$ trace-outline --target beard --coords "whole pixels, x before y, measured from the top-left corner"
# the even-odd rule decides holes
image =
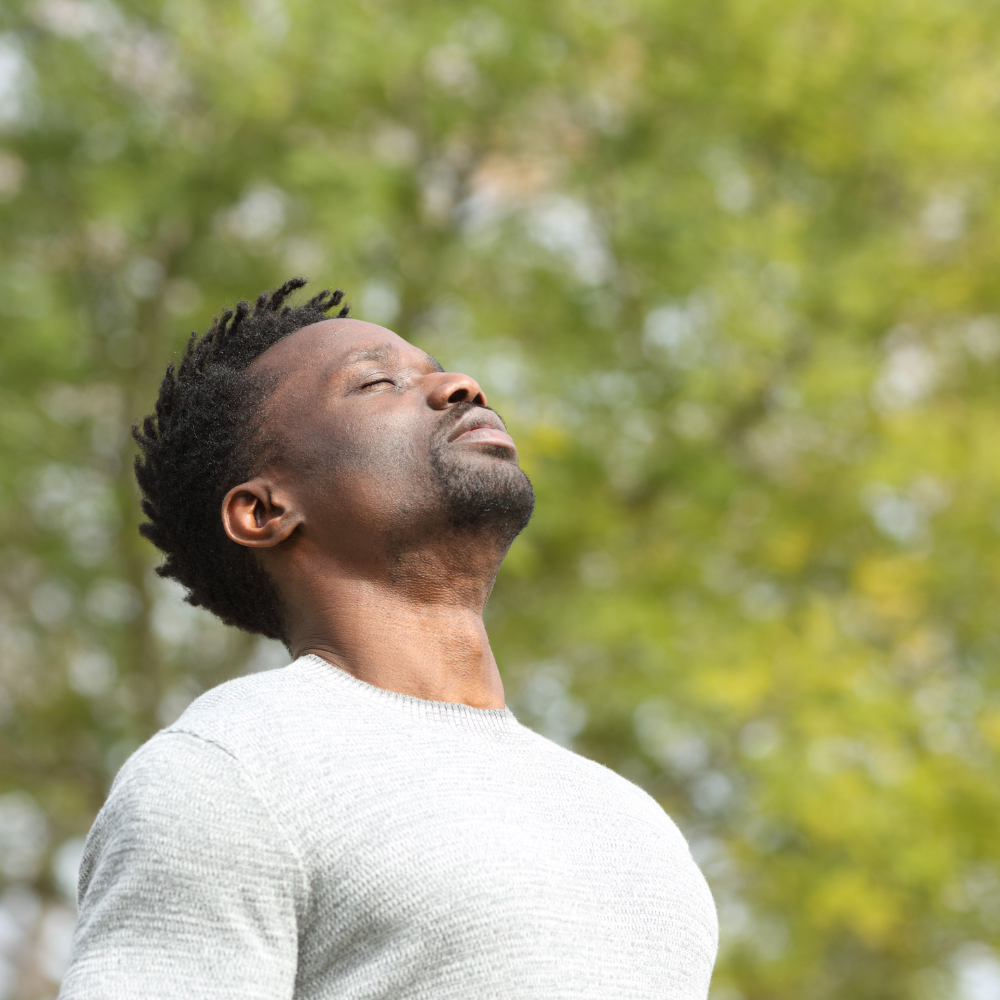
[[[454,409],[454,422],[450,421],[444,433],[435,436],[431,444],[431,467],[439,494],[444,506],[449,525],[458,530],[492,535],[507,548],[527,525],[533,513],[535,498],[531,482],[505,448],[484,448],[481,455],[463,456],[447,446],[446,432],[476,404],[459,404]]]

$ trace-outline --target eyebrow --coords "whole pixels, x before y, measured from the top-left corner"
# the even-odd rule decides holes
[[[355,363],[375,361],[386,362],[399,354],[398,350],[387,345],[374,348],[360,349],[347,356],[340,367],[345,367]],[[433,356],[424,352],[424,358],[430,362],[433,370],[440,373],[445,370]]]
[[[376,348],[362,349],[357,350],[348,355],[341,364],[347,365],[359,362],[368,361],[381,361],[388,360],[392,354],[397,353],[387,346],[381,346]]]

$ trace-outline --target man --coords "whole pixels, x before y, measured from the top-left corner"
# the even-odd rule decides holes
[[[473,378],[443,371],[435,360],[383,327],[327,314],[342,298],[324,293],[295,309],[283,304],[302,279],[222,316],[165,377],[156,408],[136,436],[145,460],[136,464],[148,522],[142,530],[167,556],[160,572],[186,585],[190,600],[242,629],[282,639],[295,661],[285,668],[232,681],[208,692],[125,763],[91,832],[81,870],[79,928],[61,996],[69,1000],[279,1000],[484,1000],[705,1000],[716,950],[717,926],[711,895],[678,830],[653,800],[623,778],[524,729],[504,706],[503,688],[481,615],[504,555],[533,512],[534,494],[503,424]]]

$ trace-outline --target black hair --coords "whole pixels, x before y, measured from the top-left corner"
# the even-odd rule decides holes
[[[343,292],[325,290],[298,307],[284,304],[290,295],[307,283],[303,278],[292,278],[273,292],[261,294],[252,308],[246,300],[222,312],[203,336],[192,333],[180,363],[167,367],[154,410],[131,430],[142,454],[135,459],[135,474],[143,496],[141,507],[148,520],[138,530],[167,556],[157,574],[176,580],[189,590],[185,600],[212,612],[228,625],[288,643],[279,596],[251,550],[232,541],[222,527],[221,503],[229,489],[255,476],[279,443],[264,430],[265,400],[276,384],[246,370],[267,349],[296,330],[328,318],[328,312],[342,302]],[[349,315],[346,304],[336,314],[337,319]]]

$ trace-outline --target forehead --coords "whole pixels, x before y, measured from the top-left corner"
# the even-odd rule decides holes
[[[250,367],[260,370],[280,371],[284,376],[311,373],[322,376],[355,363],[388,362],[425,366],[429,363],[435,368],[440,368],[425,352],[415,347],[392,331],[378,325],[354,319],[330,319],[304,327],[279,341],[262,354]]]

